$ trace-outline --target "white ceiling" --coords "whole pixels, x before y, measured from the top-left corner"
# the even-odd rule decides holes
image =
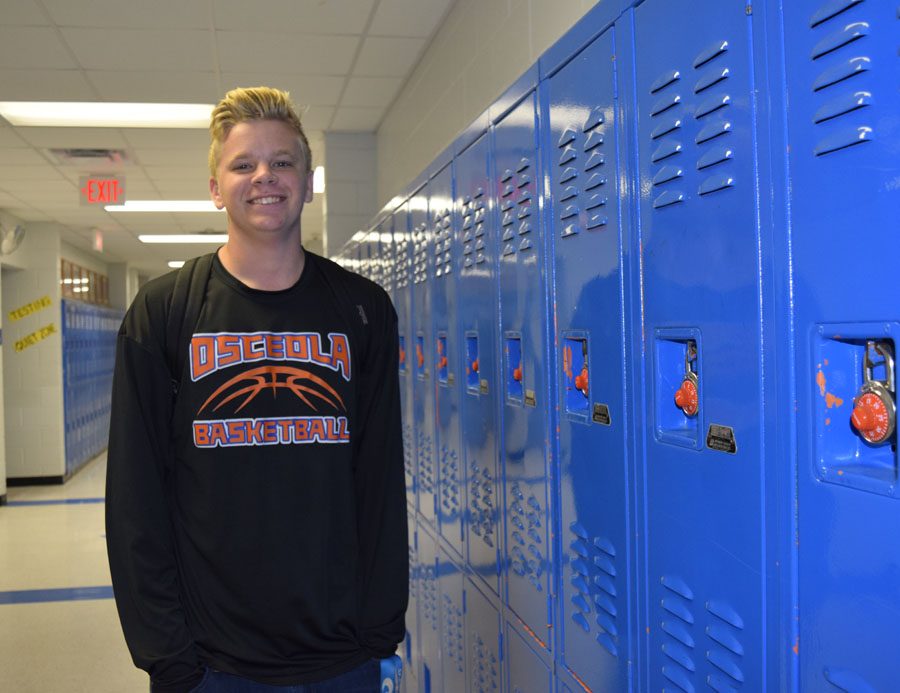
[[[99,0],[0,0],[0,101],[106,101],[214,104],[229,88],[264,84],[288,90],[302,111],[315,159],[320,162],[325,131],[375,131],[454,0]],[[165,262],[207,251],[203,246],[147,246],[137,240],[138,233],[169,233],[224,229],[224,215],[211,213],[174,214],[108,213],[101,207],[80,206],[78,178],[93,173],[124,175],[127,199],[204,199],[208,198],[207,130],[12,127],[0,117],[0,208],[25,221],[55,222],[65,227],[64,241],[89,251],[96,228],[103,232],[103,258],[109,262],[128,262],[150,275],[166,270]],[[49,148],[123,148],[132,161],[117,168],[85,167],[57,164]],[[304,214],[304,243],[313,250],[321,248],[323,204],[319,194]]]

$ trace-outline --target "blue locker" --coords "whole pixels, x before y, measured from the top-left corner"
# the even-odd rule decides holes
[[[419,676],[422,660],[421,629],[420,621],[421,605],[420,594],[423,590],[422,581],[422,565],[419,557],[417,524],[415,512],[410,512],[408,519],[409,557],[409,601],[405,618],[406,626],[406,636],[402,645],[403,669],[402,680],[405,690],[409,693],[415,693],[420,690],[419,683]]]
[[[419,562],[418,619],[420,651],[420,666],[418,672],[419,685],[421,693],[440,693],[442,689],[441,654],[441,614],[440,587],[438,579],[438,541],[431,526],[423,522],[419,522],[417,531]]]
[[[407,505],[411,514],[415,514],[418,506],[417,461],[413,400],[413,382],[415,377],[414,354],[414,322],[412,308],[412,243],[409,223],[408,202],[404,202],[392,215],[392,223],[394,242],[394,262],[396,270],[396,280],[393,298],[394,307],[398,315],[399,349],[399,367]]]
[[[466,654],[464,612],[464,572],[458,563],[442,546],[438,553],[438,576],[441,614],[440,623],[440,631],[441,683],[438,690],[445,691],[466,691]]]
[[[549,171],[550,235],[554,250],[556,375],[559,410],[559,511],[560,519],[559,662],[593,690],[629,691],[633,633],[631,627],[632,591],[630,505],[631,454],[625,388],[625,289],[623,263],[630,260],[621,219],[627,193],[619,187],[620,116],[616,100],[615,49],[614,33],[611,28],[548,80],[545,146]]]
[[[717,690],[765,690],[773,673],[767,663],[766,574],[772,560],[766,541],[766,479],[778,461],[765,455],[775,427],[775,413],[763,407],[772,385],[764,379],[762,288],[772,282],[760,258],[753,62],[751,52],[752,16],[743,4],[712,1],[645,1],[635,11],[638,166],[646,353],[646,495],[643,510],[646,520],[647,675],[651,690],[673,685],[689,690],[708,685]]]
[[[417,462],[418,512],[433,529],[437,529],[436,523],[438,470],[435,458],[435,420],[434,351],[432,339],[432,304],[434,261],[432,254],[431,231],[428,221],[428,186],[425,185],[409,199],[409,225],[411,233],[412,255],[412,313],[414,321],[411,350],[413,375],[412,380]]]
[[[428,185],[429,213],[433,265],[432,324],[431,339],[434,351],[435,426],[437,461],[437,506],[438,528],[441,535],[452,546],[460,560],[463,555],[462,515],[465,484],[462,457],[460,450],[460,431],[459,374],[461,361],[457,298],[457,285],[459,270],[453,188],[453,167],[449,164],[432,178]]]
[[[464,515],[466,554],[469,568],[499,596],[500,552],[502,532],[498,469],[499,407],[498,399],[501,395],[498,374],[498,311],[497,238],[491,206],[489,136],[484,134],[457,156],[456,163],[457,202],[461,220],[462,266],[460,270],[458,322],[465,368],[461,370],[461,397],[462,443],[466,480],[466,511]]]
[[[820,1],[785,5],[784,20],[790,153],[792,253],[797,371],[799,638],[800,682],[808,690],[895,691],[900,680],[900,660],[888,653],[900,636],[900,554],[897,434],[874,430],[867,440],[854,422],[868,353],[872,380],[897,382],[893,361],[900,336],[900,301],[888,282],[898,252],[897,213],[900,208],[900,90],[898,48],[900,9],[897,2]]]
[[[466,686],[463,690],[473,693],[494,693],[503,690],[502,663],[499,610],[495,603],[497,597],[487,598],[473,581],[467,580],[465,584],[465,620],[467,673]]]
[[[501,449],[505,489],[505,543],[504,570],[507,581],[507,603],[549,650],[552,621],[551,588],[553,557],[549,541],[549,476],[548,461],[549,419],[552,407],[549,399],[547,341],[547,307],[544,277],[544,253],[539,200],[541,174],[538,160],[536,95],[533,91],[494,126],[494,185],[497,195],[499,225],[500,333],[502,355],[503,437]]]
[[[534,649],[538,644],[531,638],[527,641],[511,624],[507,623],[506,632],[508,667],[507,673],[508,689],[511,693],[547,693],[553,690],[553,679],[551,670]]]

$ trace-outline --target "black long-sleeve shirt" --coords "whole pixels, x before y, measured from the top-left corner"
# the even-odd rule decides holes
[[[107,480],[107,541],[116,602],[126,639],[136,665],[150,672],[154,691],[187,691],[201,679],[204,665],[269,684],[299,684],[334,677],[373,657],[389,656],[403,637],[408,591],[408,553],[399,395],[397,317],[386,293],[375,284],[307,251],[304,272],[294,288],[273,292],[249,289],[214,260],[202,311],[193,334],[177,400],[172,397],[170,366],[165,359],[166,307],[174,289],[174,272],[149,283],[139,292],[120,329],[114,380]]]

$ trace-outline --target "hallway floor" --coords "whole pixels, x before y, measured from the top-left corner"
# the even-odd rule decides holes
[[[104,501],[106,454],[91,461],[63,486],[8,487],[8,505],[0,507],[0,690],[11,693],[147,693],[147,675],[133,666],[123,638],[113,599],[105,546]]]

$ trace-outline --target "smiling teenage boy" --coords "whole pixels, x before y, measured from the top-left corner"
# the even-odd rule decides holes
[[[389,657],[403,637],[408,591],[408,553],[399,396],[397,318],[386,292],[373,283],[303,249],[301,242],[301,213],[312,197],[311,153],[301,123],[285,92],[263,87],[231,90],[212,112],[209,191],[216,206],[227,211],[228,240],[212,258],[199,316],[177,351],[185,356],[183,373],[168,359],[167,324],[178,273],[167,274],[143,286],[127,314],[118,337],[108,458],[107,540],[116,604],[134,663],[150,673],[152,691],[380,691],[379,659]]]

